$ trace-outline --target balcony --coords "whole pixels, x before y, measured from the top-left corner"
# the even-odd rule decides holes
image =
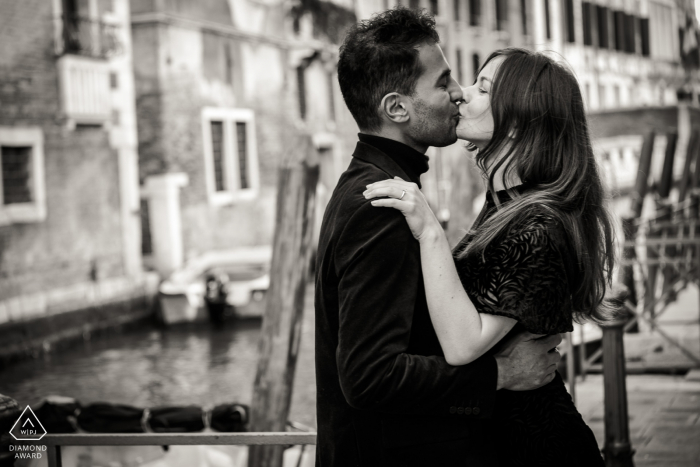
[[[119,26],[108,24],[104,22],[75,15],[65,15],[59,19],[61,23],[61,33],[57,40],[56,54],[60,55],[69,54],[105,59],[118,54],[122,53],[122,44],[119,38]]]
[[[59,74],[60,95],[62,112],[67,119],[69,128],[78,125],[102,125],[108,121],[111,115],[109,77],[109,65],[107,61],[78,55],[67,54],[60,57],[57,63]]]

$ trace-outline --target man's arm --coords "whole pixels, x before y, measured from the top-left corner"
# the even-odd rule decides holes
[[[339,283],[339,342],[336,356],[341,386],[348,403],[357,408],[409,413],[450,414],[460,407],[479,407],[476,416],[489,416],[492,410],[497,384],[497,365],[494,357],[482,357],[467,365],[456,367],[448,365],[443,357],[407,354],[415,305],[423,289],[419,247],[400,213],[376,209],[365,201],[352,216],[336,246],[335,259]]]

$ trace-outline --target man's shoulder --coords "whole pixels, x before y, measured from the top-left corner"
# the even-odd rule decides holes
[[[371,201],[365,198],[363,194],[368,184],[391,178],[389,174],[370,163],[355,158],[346,171],[342,174],[335,188],[327,206],[321,231],[322,236],[329,235],[339,237],[349,233],[354,240],[359,241],[363,238],[374,236],[378,231],[389,232],[394,236],[413,238],[403,215],[397,210],[372,206]]]
[[[358,208],[368,203],[363,194],[367,185],[383,180],[392,178],[388,173],[375,165],[356,158],[354,158],[347,169],[340,177],[331,197],[329,206],[333,205]]]

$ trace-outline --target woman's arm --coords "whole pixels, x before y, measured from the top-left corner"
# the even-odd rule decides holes
[[[369,185],[365,195],[367,199],[386,196],[390,198],[372,200],[372,205],[379,207],[391,207],[399,210],[405,215],[414,236],[420,243],[421,261],[428,307],[430,315],[447,362],[452,365],[462,365],[477,359],[503,338],[516,323],[516,319],[477,312],[460,281],[448,243],[442,228],[429,207],[423,195],[415,184],[395,179],[384,181]]]
[[[447,360],[452,365],[461,365],[472,361],[482,355],[502,339],[516,323],[516,319],[477,312],[460,281],[448,243],[441,227],[439,231],[432,229],[424,234],[420,240],[421,261],[427,301],[431,318]]]

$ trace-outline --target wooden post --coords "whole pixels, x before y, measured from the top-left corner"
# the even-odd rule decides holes
[[[673,169],[678,136],[677,134],[672,132],[667,134],[667,138],[664,163],[657,191],[660,198],[664,199],[668,199],[673,183]]]
[[[692,180],[690,184],[692,201],[688,211],[687,218],[696,221],[700,221],[700,196],[696,191],[700,182],[700,128],[696,127],[691,127],[691,139],[687,153],[687,158],[695,160],[692,176]],[[695,279],[697,285],[700,289],[700,245],[696,244],[694,247],[690,247],[690,259],[696,263],[689,265],[689,270],[696,266]],[[695,238],[698,234],[695,223],[692,228],[689,228],[689,238]],[[699,306],[698,325],[700,328],[700,308]]]
[[[635,240],[637,228],[636,223],[640,217],[642,212],[644,200],[648,189],[648,179],[651,166],[655,134],[652,130],[645,134],[643,142],[637,176],[634,190],[631,195],[631,211],[630,215],[622,217],[622,224],[626,244]],[[631,263],[622,267],[620,273],[620,280],[629,291],[629,300],[636,306],[638,299],[634,278],[633,266]],[[636,254],[634,247],[630,246],[623,249],[623,258],[630,260],[635,258]]]
[[[633,452],[630,441],[627,396],[626,387],[626,375],[623,336],[623,328],[627,320],[627,318],[603,325],[603,364],[604,386],[605,428],[605,444],[603,449],[606,467],[633,467]]]
[[[634,190],[631,195],[632,199],[631,209],[633,217],[638,218],[641,216],[643,205],[648,189],[648,182],[652,159],[655,136],[655,132],[651,131],[645,134],[641,151],[639,165]]]
[[[669,200],[669,197],[673,183],[673,169],[678,136],[677,133],[672,132],[667,134],[667,139],[664,163],[662,173],[657,190],[657,221],[663,225],[665,225],[672,220],[672,213],[673,207]],[[675,267],[666,265],[661,269],[662,277],[662,291],[677,278]],[[647,250],[654,250],[649,259],[660,256],[658,253],[662,253],[666,257],[676,257],[676,248],[672,245],[664,247],[652,247]],[[661,227],[653,232],[649,231],[649,238],[666,238],[678,234],[673,227]],[[647,293],[653,301],[656,289],[657,272],[660,266],[648,265],[651,294]],[[655,306],[650,311],[653,319],[655,316]],[[675,297],[670,297],[666,302],[675,300]]]
[[[54,445],[52,446],[48,446],[47,453],[48,467],[62,467],[61,446],[59,445]]]
[[[300,152],[297,160],[283,166],[279,172],[276,223],[273,244],[270,284],[259,344],[259,358],[251,410],[250,430],[256,432],[285,431],[290,407],[296,362],[300,345],[302,318],[311,251],[316,187],[319,176],[318,163],[310,164],[305,156],[315,153],[309,137],[302,137],[300,142],[289,146]],[[250,446],[248,467],[281,467],[285,446],[276,445],[272,446]]]

